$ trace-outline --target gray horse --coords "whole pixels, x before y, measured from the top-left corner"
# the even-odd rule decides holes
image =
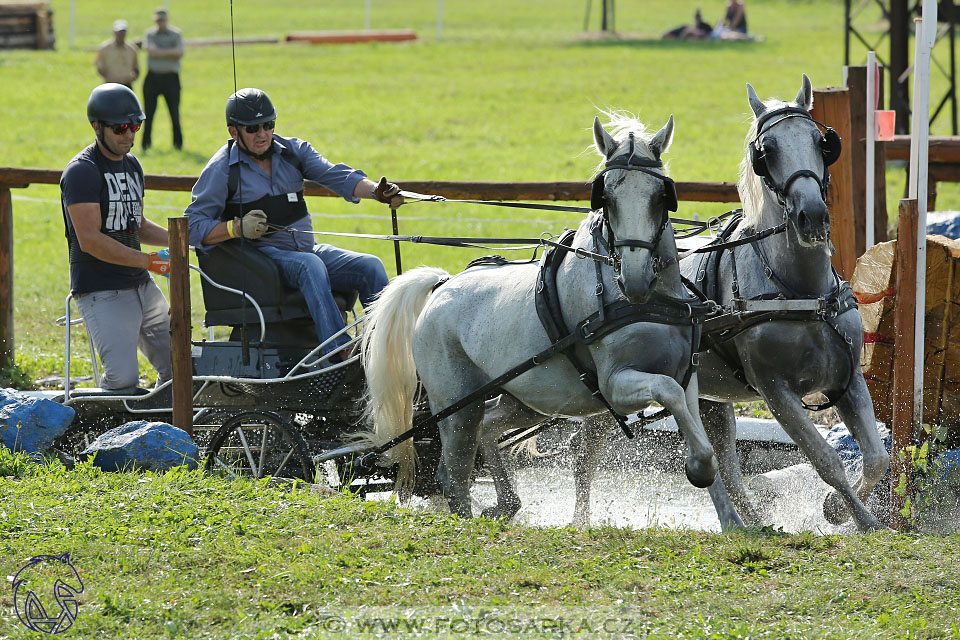
[[[371,307],[362,340],[362,356],[368,384],[367,414],[373,424],[372,441],[385,442],[411,427],[418,373],[434,415],[551,345],[534,305],[540,270],[533,263],[473,267],[451,278],[443,269],[419,268],[395,278]],[[602,192],[604,211],[591,214],[578,228],[570,245],[573,250],[599,252],[598,234],[616,241],[609,246],[618,268],[602,267],[571,252],[562,254],[556,277],[556,289],[565,324],[571,328],[598,310],[598,271],[602,278],[603,301],[610,303],[620,296],[639,304],[653,297],[683,296],[674,235],[666,216],[668,181],[658,160],[673,138],[673,118],[657,133],[649,136],[641,122],[614,116],[612,136],[596,118],[593,129],[595,145],[604,158]],[[690,365],[692,327],[646,322],[622,327],[597,340],[576,346],[576,355],[595,370],[600,391],[613,408],[626,415],[656,401],[672,411],[688,443],[687,476],[701,488],[714,482],[718,464],[698,416],[696,377],[684,389],[679,383]],[[605,406],[583,385],[575,368],[564,356],[555,356],[501,386],[519,404],[518,421],[541,422],[548,416],[585,416],[601,412]],[[437,474],[453,513],[471,517],[470,482],[477,452],[485,402],[482,397],[439,423],[443,454]],[[401,496],[412,481],[415,459],[410,440],[389,450],[382,464],[399,464],[398,481]],[[643,353],[630,345],[648,344]]]
[[[705,343],[698,370],[701,418],[720,461],[721,480],[709,487],[723,530],[744,526],[738,512],[749,525],[760,521],[745,491],[735,446],[736,426],[732,403],[762,400],[832,489],[824,505],[825,516],[833,523],[843,522],[849,512],[860,530],[880,529],[878,520],[862,503],[884,473],[890,461],[879,436],[871,400],[858,362],[863,339],[861,320],[848,285],[841,282],[830,264],[829,214],[824,200],[829,178],[827,167],[840,153],[840,140],[829,128],[824,131],[809,117],[813,90],[805,74],[795,103],[776,100],[761,101],[748,83],[748,100],[755,117],[747,136],[738,186],[744,210],[743,219],[726,239],[733,241],[784,224],[785,231],[711,256],[692,255],[681,260],[681,272],[718,303],[729,306],[735,297],[747,300],[800,300],[798,307],[820,306],[821,313],[803,311],[755,316],[754,321]],[[834,405],[863,453],[863,473],[851,487],[837,453],[827,444],[805,412],[804,397],[824,393]],[[574,524],[589,524],[590,487],[610,422],[602,417],[587,418],[575,467],[576,501]],[[499,429],[510,423],[509,401],[486,419]],[[516,510],[520,504],[512,488],[505,488],[497,500]]]

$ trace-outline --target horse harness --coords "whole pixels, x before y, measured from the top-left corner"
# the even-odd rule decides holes
[[[755,174],[761,178],[767,187],[775,196],[786,212],[786,192],[795,180],[802,177],[810,177],[818,183],[823,199],[826,200],[830,181],[829,166],[836,162],[842,151],[841,139],[835,130],[813,119],[806,109],[799,107],[785,107],[762,114],[757,121],[757,133],[749,148],[752,168]],[[781,186],[774,182],[770,173],[762,141],[763,135],[778,124],[795,117],[808,119],[819,128],[824,130],[820,138],[820,146],[824,167],[822,175],[808,169],[801,169],[790,175]],[[764,129],[765,125],[772,120],[771,124]]]
[[[728,313],[707,319],[704,324],[703,351],[711,350],[733,371],[736,378],[749,389],[756,392],[747,380],[740,360],[729,343],[734,337],[760,323],[775,320],[798,321],[822,321],[827,323],[845,343],[850,361],[848,378],[842,390],[835,397],[826,392],[827,402],[812,406],[800,400],[806,410],[819,411],[831,407],[846,394],[853,380],[857,356],[854,338],[844,332],[839,323],[840,316],[858,307],[852,288],[831,266],[835,284],[831,291],[817,297],[805,296],[793,290],[775,274],[758,240],[748,243],[757,255],[764,273],[774,286],[776,292],[759,294],[744,300],[739,288],[736,264],[736,252],[730,248],[733,278],[731,285],[733,300]],[[719,300],[719,273],[723,252],[730,246],[727,242],[743,219],[742,214],[736,214],[718,236],[719,250],[707,252],[698,265],[694,283],[686,283],[698,297]],[[704,293],[701,288],[706,279],[710,290]],[[706,278],[708,271],[713,276]]]

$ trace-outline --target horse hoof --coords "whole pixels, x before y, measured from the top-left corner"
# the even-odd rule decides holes
[[[506,509],[501,509],[499,505],[497,506],[493,506],[482,510],[481,515],[482,517],[493,520],[503,520],[508,521],[512,519],[520,509],[518,504],[516,508],[510,507]]]
[[[709,463],[705,464],[701,463],[692,456],[688,456],[685,467],[686,475],[690,483],[697,488],[707,488],[711,486],[715,480],[718,472],[718,462],[716,456],[711,456]]]
[[[846,521],[849,517],[847,509],[842,497],[838,492],[832,491],[825,497],[823,505],[823,512],[824,516],[828,522],[833,525],[839,525]]]

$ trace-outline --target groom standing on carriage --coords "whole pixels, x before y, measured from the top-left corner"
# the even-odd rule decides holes
[[[368,306],[388,283],[388,276],[380,259],[373,255],[358,253],[314,242],[312,222],[303,197],[303,179],[314,180],[354,204],[367,197],[397,207],[403,203],[398,187],[382,178],[378,184],[369,180],[365,173],[343,164],[333,164],[317,152],[309,142],[296,138],[284,138],[274,133],[277,113],[268,95],[259,89],[245,88],[232,95],[226,103],[226,122],[231,139],[216,152],[205,167],[192,191],[192,201],[185,212],[189,222],[191,244],[201,253],[218,243],[237,238],[251,243],[275,262],[284,283],[303,292],[321,344],[345,327],[331,290],[358,291],[361,304]],[[347,343],[349,336],[341,335],[325,349],[328,353]],[[341,351],[343,359],[349,357],[348,351]]]

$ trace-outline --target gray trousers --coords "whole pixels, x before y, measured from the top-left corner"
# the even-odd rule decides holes
[[[138,346],[158,373],[160,382],[170,379],[172,375],[169,307],[160,289],[152,279],[137,288],[118,290],[107,290],[75,295],[74,299],[84,319],[84,323],[102,364],[101,388],[120,392],[133,391],[138,385],[139,379]]]

